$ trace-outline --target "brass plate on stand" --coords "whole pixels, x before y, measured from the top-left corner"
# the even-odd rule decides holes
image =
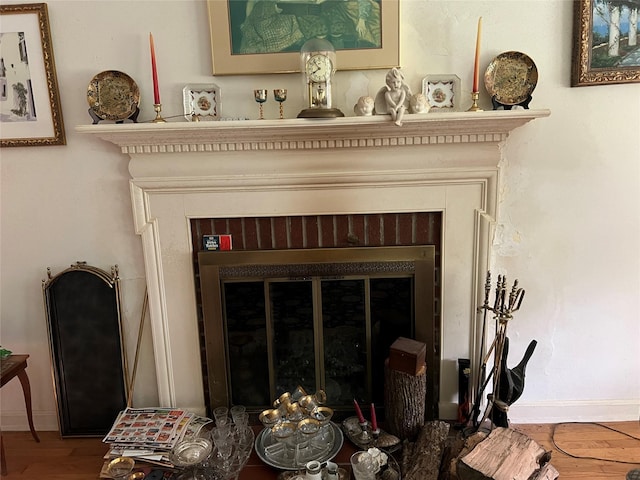
[[[485,86],[489,94],[499,103],[503,105],[516,105],[526,101],[536,87],[538,79],[538,73],[536,65],[530,57],[523,53],[515,51],[509,51],[500,54],[490,62],[485,73],[484,78]]]
[[[140,100],[140,91],[135,81],[129,76],[123,72],[112,70],[100,72],[93,77],[88,86],[87,93],[87,100],[91,110],[99,119],[106,120],[121,121],[132,117],[136,112],[138,108]]]

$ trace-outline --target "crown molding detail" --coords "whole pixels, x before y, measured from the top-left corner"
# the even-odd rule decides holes
[[[550,110],[517,110],[439,113],[406,115],[402,127],[395,126],[386,115],[367,117],[348,117],[332,119],[303,119],[152,123],[105,124],[76,126],[77,132],[90,134],[119,146],[124,154],[145,154],[195,152],[214,152],[276,150],[313,150],[444,144],[483,143],[494,143],[504,141],[512,130],[525,124],[534,119],[549,116]]]

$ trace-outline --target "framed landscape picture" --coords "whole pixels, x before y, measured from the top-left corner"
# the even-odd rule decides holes
[[[640,82],[640,35],[638,26],[640,3],[636,1],[608,0],[574,0],[574,38],[571,86],[583,86]]]
[[[319,37],[329,40],[337,51],[337,70],[383,69],[399,66],[399,0],[208,0],[214,75],[236,75],[300,72],[299,53],[302,46],[309,39]]]
[[[64,145],[66,142],[58,89],[47,7],[46,3],[0,5],[0,147],[29,146]]]

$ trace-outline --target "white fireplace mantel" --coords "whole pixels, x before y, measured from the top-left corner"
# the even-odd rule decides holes
[[[497,215],[499,167],[503,154],[502,145],[512,130],[551,113],[547,110],[516,110],[506,111],[434,113],[405,116],[402,127],[395,126],[387,116],[351,117],[326,120],[269,120],[85,125],[76,130],[115,144],[129,157],[130,184],[135,227],[142,239],[159,399],[161,406],[177,406],[205,414],[195,296],[191,218],[271,217],[276,216],[418,212],[433,211],[442,212],[441,353],[440,418],[455,418],[457,410],[457,358],[476,358],[478,341],[476,310],[484,291],[484,279],[489,263],[493,227]]]
[[[406,115],[402,126],[398,127],[391,122],[388,116],[348,117],[325,120],[317,119],[303,119],[203,122],[116,124],[105,124],[76,127],[79,132],[92,134],[118,145],[126,154],[219,151],[289,150],[325,149],[454,143],[498,142],[505,140],[510,131],[534,119],[549,116],[549,110],[507,110],[414,115]]]

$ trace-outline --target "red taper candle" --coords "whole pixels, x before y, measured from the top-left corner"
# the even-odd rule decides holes
[[[479,65],[480,49],[482,26],[482,17],[479,17],[477,30],[477,34],[474,65],[473,88],[472,92],[479,92]]]
[[[154,95],[154,104],[160,104],[160,98],[158,80],[154,42],[151,32],[149,36],[150,43],[151,59],[152,72]]]
[[[357,416],[358,416],[359,423],[363,424],[367,422],[366,421],[363,415],[359,405],[355,397],[353,401]]]
[[[371,408],[370,406],[371,414],[371,427],[373,432],[376,432],[378,429],[377,421],[374,403],[371,403]]]

